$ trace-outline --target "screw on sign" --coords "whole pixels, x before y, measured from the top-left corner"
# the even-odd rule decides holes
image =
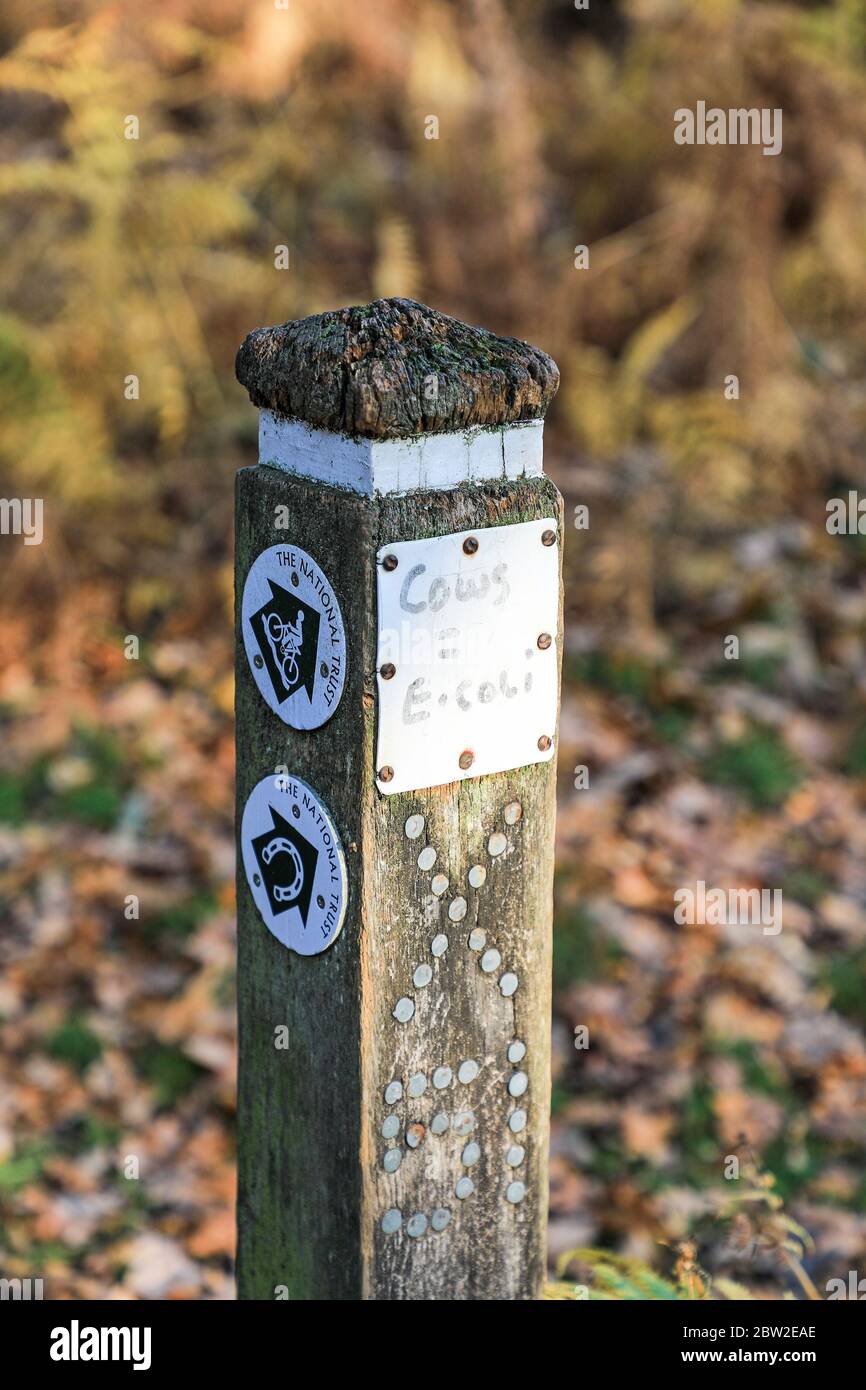
[[[561,647],[561,499],[542,467],[543,416],[558,383],[557,368],[540,349],[467,325],[408,300],[397,298],[251,332],[238,353],[238,375],[260,412],[260,464],[239,473],[237,490],[239,917],[239,1296],[270,1299],[277,1284],[303,1300],[509,1300],[538,1298],[545,1270],[555,752]],[[274,763],[285,764],[297,796],[272,796]],[[275,1019],[288,1024],[294,1047],[278,1051],[270,1044]],[[270,524],[277,505],[287,522],[275,547]],[[435,398],[422,388],[437,373]]]

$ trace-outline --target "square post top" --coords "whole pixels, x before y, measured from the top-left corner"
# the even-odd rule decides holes
[[[422,434],[453,434],[476,427],[496,429],[542,419],[559,385],[559,368],[545,352],[522,341],[477,328],[409,299],[391,298],[255,330],[246,337],[237,354],[236,375],[255,405],[279,419],[301,422],[309,428],[374,441],[405,439]]]

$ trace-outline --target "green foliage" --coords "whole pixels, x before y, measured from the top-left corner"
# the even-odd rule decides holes
[[[753,654],[747,653],[740,656],[738,660],[723,660],[713,667],[711,674],[714,679],[728,681],[742,681],[767,690],[775,690],[783,683],[784,673],[783,659],[775,652]]]
[[[0,823],[15,826],[19,826],[24,823],[26,816],[25,784],[21,778],[9,773],[0,773]]]
[[[862,1026],[866,1021],[866,946],[856,950],[832,956],[825,962],[822,972],[822,981],[831,991],[831,1004],[833,1008]]]
[[[143,919],[141,924],[143,934],[146,938],[156,941],[166,938],[182,941],[193,935],[203,921],[214,912],[217,904],[214,893],[210,889],[204,888],[189,897],[149,917]]]
[[[576,982],[597,975],[601,961],[601,950],[598,931],[589,914],[580,906],[565,913],[557,913],[554,926],[553,943],[553,973],[554,989],[563,989]]]
[[[0,1191],[13,1192],[37,1180],[41,1173],[46,1159],[50,1151],[48,1146],[43,1141],[21,1147],[16,1154],[0,1163]]]
[[[785,875],[780,886],[785,897],[802,903],[810,907],[815,907],[823,896],[829,892],[833,885],[832,879],[819,868],[805,864],[800,864]]]
[[[756,1294],[735,1280],[722,1276],[712,1279],[698,1264],[696,1244],[690,1239],[678,1241],[672,1270],[667,1276],[658,1273],[649,1263],[636,1257],[594,1248],[582,1248],[565,1252],[557,1262],[557,1280],[546,1287],[544,1298],[563,1301],[652,1301],[751,1300]],[[777,1263],[798,1282],[808,1299],[821,1299],[804,1267],[803,1258],[815,1248],[807,1231],[784,1211],[783,1201],[774,1176],[761,1170],[748,1154],[741,1162],[740,1178],[724,1185],[714,1202],[712,1223],[723,1230],[736,1224],[738,1239],[763,1250],[766,1258]],[[568,1273],[580,1282],[568,1284],[563,1277]]]
[[[753,1043],[746,1040],[730,1041],[713,1040],[711,1044],[714,1055],[733,1057],[739,1064],[746,1089],[750,1092],[781,1098],[787,1095],[786,1079],[782,1070],[765,1049],[761,1050]]]
[[[115,826],[120,816],[126,791],[131,782],[130,771],[125,765],[122,749],[114,738],[100,730],[77,727],[68,745],[60,752],[39,755],[21,775],[6,772],[0,776],[0,822],[18,825],[38,817],[74,821],[108,831]]]
[[[591,1280],[588,1295],[590,1301],[688,1301],[691,1297],[688,1286],[672,1283],[659,1275],[644,1262],[634,1257],[618,1255],[609,1251],[587,1248],[568,1251],[557,1262],[557,1272],[560,1278],[573,1263],[586,1270]],[[570,1296],[579,1301],[581,1294],[575,1289]]]
[[[854,777],[866,777],[866,720],[858,723],[853,732],[843,762],[843,768],[850,775]]]
[[[651,717],[653,731],[657,739],[664,744],[676,745],[680,744],[687,734],[691,725],[693,716],[690,712],[674,705],[653,713]]]
[[[186,1096],[200,1077],[206,1074],[205,1070],[188,1057],[180,1048],[152,1041],[138,1048],[133,1057],[139,1071],[156,1090],[158,1102],[162,1107],[170,1107]]]
[[[717,745],[703,761],[703,772],[708,780],[742,793],[756,809],[772,809],[780,806],[802,778],[802,770],[778,733],[772,729],[754,725],[740,737]]]
[[[641,702],[646,702],[653,687],[655,676],[655,669],[652,665],[626,653],[617,653],[601,650],[595,650],[571,659],[566,674],[576,684],[587,683],[616,696],[629,698]]]
[[[81,1074],[102,1055],[102,1044],[98,1037],[78,1015],[71,1014],[65,1021],[47,1040],[46,1049],[55,1059],[65,1062]]]

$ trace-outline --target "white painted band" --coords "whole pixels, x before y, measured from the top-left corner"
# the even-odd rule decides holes
[[[542,476],[542,419],[500,427],[475,427],[462,431],[387,440],[352,438],[338,433],[311,428],[300,421],[282,419],[262,409],[259,427],[260,463],[366,495],[404,493],[420,489],[447,490],[465,482]]]

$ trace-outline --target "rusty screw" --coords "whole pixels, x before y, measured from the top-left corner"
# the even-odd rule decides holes
[[[386,571],[390,572],[396,569],[398,565],[398,560],[396,556],[392,554],[387,554],[383,560],[383,567]]]
[[[379,770],[378,777],[381,782],[388,783],[394,778],[394,769],[391,767],[386,765]]]
[[[320,666],[320,676],[325,679],[329,674],[329,668],[327,663],[322,662]]]
[[[549,547],[555,544],[556,540],[556,531],[548,529],[542,533],[541,540],[543,545]]]
[[[473,555],[478,551],[479,543],[477,539],[473,536],[469,536],[464,540],[462,548],[464,553],[468,555]]]
[[[462,770],[467,770],[473,765],[475,757],[474,753],[470,750],[464,750],[460,755],[458,760],[459,766]]]
[[[541,633],[537,640],[537,645],[539,649],[544,650],[548,649],[551,645],[552,639],[550,634],[546,633]]]
[[[396,673],[396,666],[392,663],[389,662],[382,665],[379,673],[383,680],[389,680],[393,678]]]
[[[546,751],[551,748],[552,741],[549,735],[542,735],[537,742],[538,749],[541,751]]]

